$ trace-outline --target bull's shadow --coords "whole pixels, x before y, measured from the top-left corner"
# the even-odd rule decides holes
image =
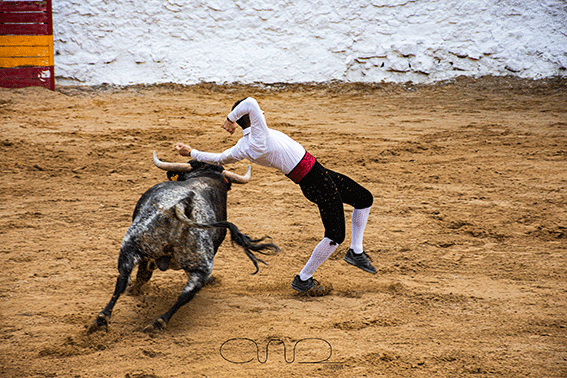
[[[137,202],[133,215],[133,220],[122,242],[118,260],[118,268],[119,274],[113,295],[106,307],[99,313],[88,329],[89,333],[108,327],[113,309],[119,297],[127,288],[134,267],[138,267],[135,281],[129,287],[130,292],[135,295],[139,293],[141,287],[151,279],[154,270],[183,269],[188,277],[188,281],[174,305],[144,330],[149,331],[165,328],[176,311],[192,299],[211,277],[215,255],[229,229],[232,242],[241,246],[256,268],[255,274],[259,269],[258,262],[262,262],[253,252],[265,253],[279,251],[278,246],[270,242],[262,243],[266,238],[253,239],[239,231],[233,223],[227,221],[227,193],[233,183],[244,184],[250,180],[250,165],[246,174],[242,176],[226,171],[222,167],[203,163],[193,160],[188,163],[165,163],[160,161],[154,152],[154,164],[159,168],[166,170],[169,181],[158,184],[146,191]]]

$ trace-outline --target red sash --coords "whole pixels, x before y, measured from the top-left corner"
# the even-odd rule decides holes
[[[299,183],[307,174],[311,169],[317,160],[307,151],[302,159],[290,173],[286,175],[289,178],[296,183]]]

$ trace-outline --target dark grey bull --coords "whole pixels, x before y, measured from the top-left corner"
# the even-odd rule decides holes
[[[239,231],[235,225],[227,221],[226,205],[227,193],[232,183],[247,183],[250,177],[250,165],[245,177],[224,170],[222,167],[194,161],[185,164],[160,162],[154,151],[154,163],[160,168],[166,170],[169,181],[157,184],[144,193],[137,203],[133,215],[133,220],[122,242],[118,260],[118,276],[113,296],[108,304],[99,314],[89,327],[89,333],[108,326],[113,308],[121,294],[126,290],[134,267],[138,264],[138,270],[135,282],[130,285],[130,293],[137,294],[143,284],[149,281],[156,267],[163,271],[170,269],[183,269],[188,276],[188,281],[172,308],[143,330],[148,331],[164,328],[177,310],[190,301],[209,279],[212,273],[215,254],[226,236],[226,228],[230,231],[232,241],[242,247],[256,268],[255,274],[258,270],[258,261],[264,263],[252,251],[266,254],[268,250],[276,252],[280,250],[274,243],[261,243],[266,238],[252,239]]]

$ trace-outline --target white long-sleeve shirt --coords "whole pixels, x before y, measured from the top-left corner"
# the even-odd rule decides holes
[[[262,111],[254,98],[248,97],[239,104],[235,108],[228,116],[228,120],[235,121],[245,114],[249,115],[251,126],[242,130],[243,136],[236,145],[220,153],[201,152],[195,149],[191,149],[191,157],[203,162],[220,165],[237,162],[243,159],[247,159],[252,162],[265,167],[275,167],[287,175],[297,166],[306,154],[306,149],[297,142],[282,132],[268,128]]]

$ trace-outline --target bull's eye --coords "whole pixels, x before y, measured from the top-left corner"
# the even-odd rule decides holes
[[[177,173],[176,175],[172,175],[169,179],[171,181],[176,181],[178,180],[178,176],[179,176]]]

